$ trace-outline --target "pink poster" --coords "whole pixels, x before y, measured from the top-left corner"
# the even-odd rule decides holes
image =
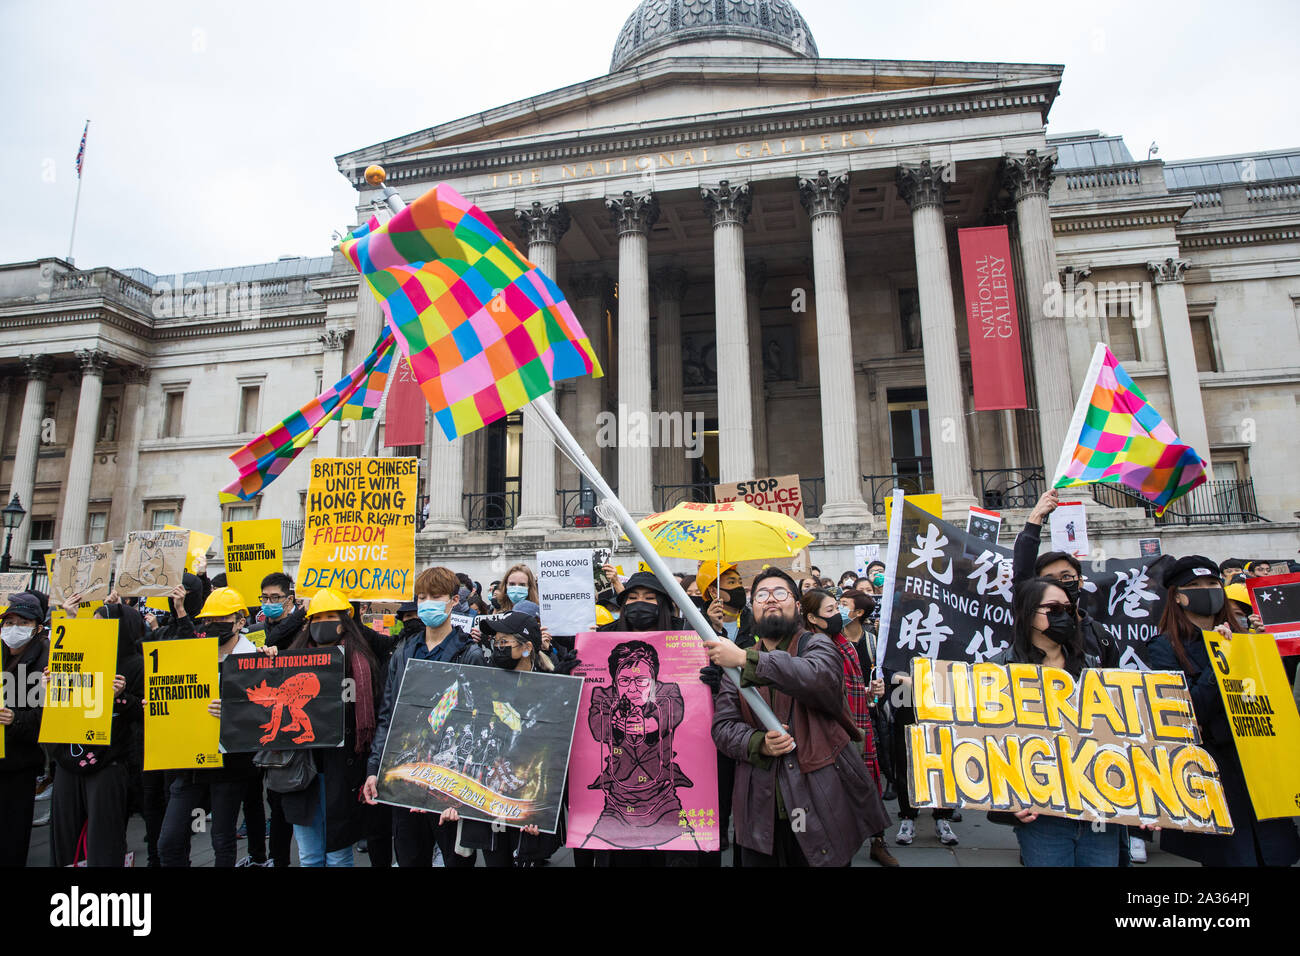
[[[711,734],[713,704],[710,690],[698,677],[708,661],[697,633],[610,631],[576,635],[576,651],[582,663],[572,672],[584,680],[569,765],[568,846],[573,848],[714,851],[720,848],[716,751]]]

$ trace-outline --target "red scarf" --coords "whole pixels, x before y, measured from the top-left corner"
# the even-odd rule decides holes
[[[360,754],[369,752],[371,747],[376,727],[374,697],[370,665],[364,654],[355,653],[348,656],[356,691],[354,710],[356,725],[356,740],[355,751]]]

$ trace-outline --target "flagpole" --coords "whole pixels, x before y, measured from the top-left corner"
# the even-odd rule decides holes
[[[75,240],[75,234],[79,210],[79,202],[82,183],[82,173],[79,168],[76,196],[74,203],[74,211],[67,260],[71,265],[75,265],[73,258],[73,248]],[[83,150],[88,134],[89,120],[87,120],[83,135]],[[78,156],[84,169],[84,152]]]
[[[680,609],[688,622],[706,642],[718,641],[718,637],[700,610],[695,606],[661,557],[654,549],[549,403],[542,399],[528,403],[547,427],[562,450],[609,503],[629,540]],[[742,686],[739,668],[723,668],[761,723],[770,730],[780,733],[788,732],[754,688]],[[386,173],[381,166],[369,166],[364,175],[368,184],[381,187],[383,201],[395,216],[407,207],[397,191],[385,184]],[[377,437],[378,419],[377,415],[363,452],[367,454]],[[393,378],[391,374],[385,388],[385,398]],[[399,348],[398,361],[403,357]]]
[[[361,449],[361,457],[377,454],[377,444],[381,410],[386,416],[386,403],[389,391],[394,380],[400,369],[399,364],[406,357],[398,347],[388,377],[368,435]],[[384,183],[386,175],[382,167],[370,166],[365,170],[365,178],[369,184],[382,186],[383,199],[393,216],[407,207],[398,192]]]

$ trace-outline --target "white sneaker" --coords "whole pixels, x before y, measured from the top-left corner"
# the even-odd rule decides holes
[[[959,842],[957,837],[952,830],[948,820],[944,819],[935,820],[935,831],[937,836],[942,844],[948,846],[956,846]]]
[[[1139,837],[1130,837],[1129,840],[1131,861],[1134,863],[1147,863],[1147,855],[1145,841]]]
[[[905,819],[901,821],[899,829],[896,838],[896,843],[903,845],[910,845],[913,841],[915,830],[914,821]]]

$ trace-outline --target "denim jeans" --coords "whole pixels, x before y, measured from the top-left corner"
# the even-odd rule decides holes
[[[1092,821],[1078,821],[1040,815],[1033,823],[1016,825],[1015,831],[1025,867],[1118,867],[1121,862],[1121,842],[1128,839],[1127,827],[1109,824],[1098,830],[1094,830]]]
[[[299,852],[299,863],[301,867],[353,867],[353,847],[349,846],[341,850],[326,853],[325,778],[322,774],[317,776],[315,785],[319,798],[313,809],[311,822],[307,825],[294,824],[293,829]]]

